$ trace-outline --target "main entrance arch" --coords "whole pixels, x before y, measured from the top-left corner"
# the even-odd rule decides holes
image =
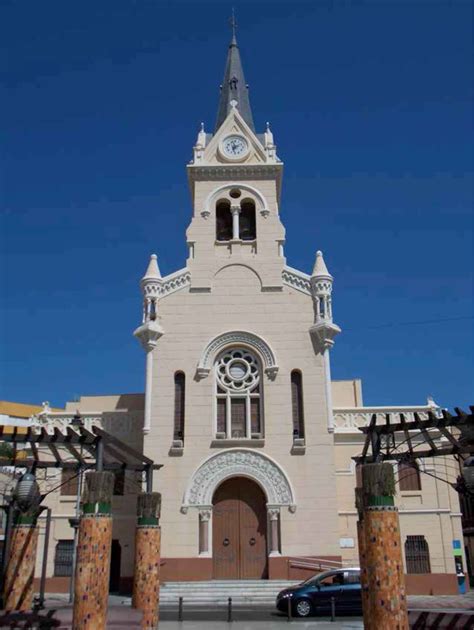
[[[213,579],[259,579],[268,577],[267,560],[267,527],[266,498],[260,487],[253,480],[243,477],[233,477],[223,482],[216,490],[213,497],[213,524],[212,528],[213,552]]]

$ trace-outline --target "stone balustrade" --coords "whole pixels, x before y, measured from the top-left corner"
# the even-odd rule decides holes
[[[386,415],[390,414],[390,422],[398,422],[399,414],[403,412],[406,422],[415,421],[414,413],[416,412],[421,420],[426,420],[430,411],[434,413],[437,417],[440,415],[440,408],[435,404],[418,406],[397,406],[355,407],[337,407],[333,409],[334,417],[334,426],[336,432],[353,432],[361,427],[368,426],[374,413],[377,418],[377,424],[385,424],[386,420]]]

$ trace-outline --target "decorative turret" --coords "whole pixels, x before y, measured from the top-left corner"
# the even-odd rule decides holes
[[[146,353],[146,372],[144,425],[143,428],[144,433],[149,433],[151,425],[151,408],[152,374],[153,367],[152,352],[159,339],[164,333],[159,323],[158,310],[157,306],[160,295],[162,280],[160,271],[158,266],[156,254],[152,254],[145,274],[140,283],[143,295],[143,323],[135,330],[133,334],[140,342]]]
[[[314,301],[315,321],[310,330],[311,335],[315,338],[322,348],[324,350],[331,347],[334,343],[334,337],[341,332],[340,327],[333,323],[332,312],[332,298],[331,300],[333,278],[329,272],[324,261],[322,251],[317,251],[314,268],[310,279],[312,296]]]
[[[270,128],[270,124],[268,121],[266,124],[266,129],[264,135],[264,143],[265,151],[267,155],[270,159],[276,160],[276,146],[274,143],[274,139],[273,134]]]
[[[197,138],[196,143],[193,148],[194,152],[194,163],[195,163],[201,160],[205,150],[207,142],[207,137],[206,133],[204,129],[204,122],[201,122],[200,129]]]
[[[145,274],[140,283],[141,288],[143,295],[143,322],[156,320],[157,316],[157,305],[160,294],[162,280],[160,271],[158,266],[156,254],[151,254],[150,261]]]

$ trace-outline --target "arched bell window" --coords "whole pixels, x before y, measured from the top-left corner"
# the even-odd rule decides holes
[[[251,199],[244,199],[241,203],[241,209],[239,219],[239,238],[242,240],[256,240],[256,217],[255,202]]]
[[[258,358],[251,352],[244,348],[231,348],[220,354],[216,361],[215,367],[216,407],[216,437],[222,439],[239,439],[260,438],[262,434],[261,367]]]
[[[227,241],[232,239],[233,232],[231,208],[230,200],[223,199],[218,201],[216,205],[216,241]]]

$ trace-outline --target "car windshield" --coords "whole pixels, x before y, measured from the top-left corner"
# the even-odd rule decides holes
[[[306,580],[306,581],[302,582],[301,585],[309,585],[318,582],[328,576],[333,575],[334,575],[334,571],[328,571],[315,575],[314,577],[314,575]]]

